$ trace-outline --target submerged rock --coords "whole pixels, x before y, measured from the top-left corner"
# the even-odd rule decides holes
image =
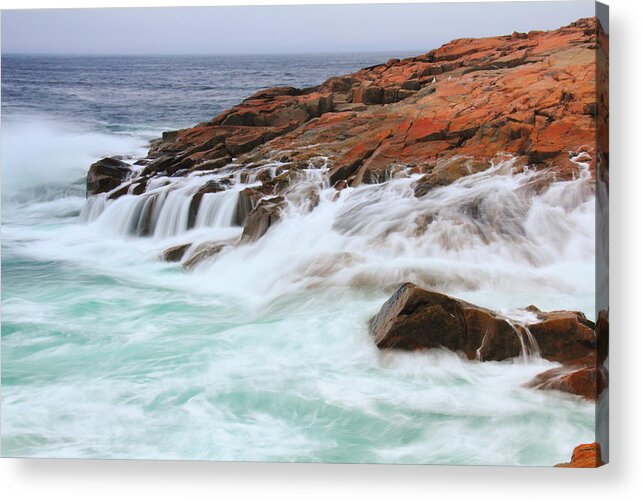
[[[197,246],[188,258],[184,261],[183,265],[185,268],[192,269],[204,261],[214,256],[222,251],[226,246],[226,244],[218,242],[206,242]]]
[[[551,369],[537,375],[527,386],[544,390],[556,390],[577,395],[589,400],[596,400],[600,393],[608,384],[608,377],[604,368],[597,368],[595,365],[595,360],[587,360],[588,365],[582,368],[563,366],[563,367]]]
[[[482,360],[502,360],[524,354],[539,352],[540,356],[554,361],[569,362],[594,354],[595,346],[594,325],[579,312],[561,311],[548,313],[537,310],[538,321],[528,324],[518,323],[489,310],[437,292],[423,289],[411,283],[404,283],[382,307],[377,315],[370,320],[369,327],[375,342],[380,349],[418,350],[436,348],[442,348],[465,353],[467,357]]]
[[[87,196],[92,196],[101,193],[108,192],[120,186],[127,179],[131,172],[130,165],[120,160],[110,157],[106,157],[91,165],[87,174],[86,187]]]
[[[142,207],[135,227],[130,228],[132,233],[141,236],[149,236],[153,234],[155,221],[154,216],[155,209],[158,202],[159,194],[147,195],[146,199]]]
[[[161,256],[161,259],[168,262],[180,262],[183,258],[187,250],[191,247],[191,243],[174,246],[164,250]]]

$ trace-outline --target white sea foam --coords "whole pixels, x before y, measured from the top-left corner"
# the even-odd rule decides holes
[[[205,182],[219,179],[222,174],[165,179],[147,195],[84,199],[76,196],[9,206],[3,225],[5,262],[12,295],[4,300],[3,350],[11,355],[2,372],[9,384],[3,390],[3,444],[8,453],[33,456],[107,457],[496,464],[551,464],[565,460],[574,446],[593,437],[594,406],[575,397],[525,388],[524,383],[555,364],[531,357],[527,362],[481,363],[468,361],[453,353],[380,354],[369,338],[367,323],[399,282],[413,281],[519,317],[516,309],[533,303],[543,309],[575,308],[593,317],[594,191],[591,181],[581,176],[536,192],[538,172],[516,171],[510,160],[417,199],[413,194],[413,176],[336,192],[328,187],[321,169],[308,171],[288,197],[282,219],[256,242],[232,245],[190,272],[158,259],[162,250],[177,243],[238,240],[241,230],[232,219],[241,182],[224,192],[204,196],[195,228],[187,229],[186,215],[192,196]],[[156,196],[153,231],[146,237],[138,236],[141,208],[150,196]],[[310,211],[309,190],[318,192],[319,204]]]
[[[10,194],[38,185],[53,183],[67,185],[85,176],[88,165],[100,157],[111,155],[115,150],[124,154],[139,155],[143,153],[146,140],[141,136],[134,136],[130,134],[111,134],[94,130],[89,127],[40,115],[10,115],[3,118],[1,139],[2,143],[1,154],[3,195]]]

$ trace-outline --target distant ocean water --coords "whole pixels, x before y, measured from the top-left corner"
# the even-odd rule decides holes
[[[71,56],[2,55],[2,115],[30,113],[44,114],[112,132],[153,131],[190,126],[209,119],[260,89],[276,86],[306,87],[316,85],[330,77],[355,71],[363,67],[384,62],[391,57],[403,57],[410,54],[368,53],[364,54],[343,54],[248,56]]]
[[[84,175],[89,163],[99,157],[121,153],[141,153],[149,139],[160,136],[163,131],[187,127],[210,119],[260,89],[276,86],[306,87],[319,84],[333,75],[348,73],[404,54],[369,53],[365,54],[342,54],[249,56],[88,56],[2,55],[2,94],[3,144],[8,145],[4,152],[3,179],[7,186],[2,195],[19,188],[32,186],[34,179],[49,181],[58,180],[62,171],[68,178]]]
[[[474,363],[449,353],[381,355],[368,337],[367,320],[389,296],[389,281],[413,280],[413,273],[434,276],[446,291],[503,311],[533,303],[544,309],[575,308],[592,316],[592,200],[579,181],[562,184],[527,209],[522,224],[537,237],[532,247],[547,266],[532,266],[523,260],[523,248],[507,240],[490,245],[475,243],[451,253],[435,252],[434,242],[409,239],[401,246],[395,235],[404,236],[403,223],[430,203],[441,204],[456,216],[459,192],[441,191],[436,199],[419,202],[408,195],[408,180],[393,181],[384,189],[369,186],[338,202],[323,194],[318,209],[303,217],[293,213],[257,244],[225,255],[211,267],[190,272],[157,260],[158,253],[181,238],[141,238],[120,234],[109,213],[93,223],[81,223],[80,214],[85,203],[84,176],[90,163],[105,155],[144,155],[147,141],[165,130],[187,127],[209,119],[259,89],[279,85],[306,86],[405,54],[353,54],[341,55],[203,57],[158,57],[2,56],[2,452],[3,456],[145,458],[470,464],[552,464],[566,460],[575,445],[593,438],[594,406],[570,396],[527,389],[522,384],[553,364],[539,359],[523,363]],[[475,194],[492,208],[498,194],[511,195],[521,181],[508,176],[478,180]],[[311,264],[334,263],[338,254],[351,256],[356,264],[325,279]],[[236,236],[237,228],[213,227],[199,230],[207,238]],[[443,227],[444,237],[457,237],[455,224]],[[573,235],[562,247],[555,231]],[[349,285],[356,281],[372,284],[370,288]],[[466,290],[457,278],[477,286]],[[385,223],[401,224],[395,234]]]

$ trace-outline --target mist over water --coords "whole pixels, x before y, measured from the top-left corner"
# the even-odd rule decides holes
[[[85,201],[84,176],[90,163],[107,154],[143,155],[147,140],[160,132],[211,117],[234,102],[260,87],[279,84],[305,85],[385,59],[385,55],[359,55],[293,60],[229,60],[224,63],[201,59],[141,58],[108,61],[118,78],[104,80],[104,58],[54,58],[50,63],[28,58],[3,63],[2,198],[2,452],[3,456],[167,458],[241,460],[550,465],[567,459],[574,446],[593,438],[594,406],[573,396],[524,388],[533,375],[556,365],[538,358],[500,363],[467,361],[445,350],[419,354],[381,353],[370,340],[366,324],[400,282],[412,281],[512,315],[529,303],[547,309],[577,309],[594,318],[594,189],[579,158],[577,179],[538,190],[538,173],[516,171],[509,158],[480,173],[416,199],[411,188],[416,176],[402,174],[384,183],[335,192],[325,182],[323,158],[313,164],[288,195],[284,218],[257,242],[229,247],[190,271],[158,259],[163,250],[178,243],[233,242],[243,231],[232,219],[237,195],[254,180],[237,177],[228,191],[205,196],[195,227],[188,230],[187,211],[192,194],[205,182],[227,176],[223,173],[165,180],[142,196],[126,195],[110,202],[101,196]],[[155,197],[153,228],[148,237],[140,234],[140,215],[149,197]],[[310,192],[318,193],[319,204],[310,211]],[[276,173],[278,162],[265,167]]]

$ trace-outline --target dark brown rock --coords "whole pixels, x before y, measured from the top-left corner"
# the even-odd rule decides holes
[[[383,88],[375,85],[371,85],[367,86],[363,85],[356,90],[353,98],[353,102],[357,103],[370,104],[383,104],[384,93]]]
[[[529,355],[539,351],[539,355],[550,360],[576,364],[579,359],[594,356],[595,348],[593,324],[580,313],[569,311],[544,312],[530,307],[529,311],[536,313],[539,319],[534,323],[526,325],[521,324],[489,310],[437,292],[423,289],[407,282],[401,286],[382,307],[379,312],[369,323],[370,332],[379,348],[384,349],[418,350],[441,347],[465,353],[467,357],[482,360],[503,360],[521,355]],[[570,377],[580,385],[580,377],[588,377],[588,372]]]
[[[218,181],[210,180],[203,185],[192,197],[188,211],[188,222],[187,227],[189,229],[194,227],[202,199],[205,194],[225,191],[227,187],[224,183]]]
[[[410,350],[444,347],[455,351],[466,351],[466,326],[459,304],[447,296],[421,289],[411,284],[403,284],[384,305],[378,314],[371,321],[369,327],[375,342],[380,349],[391,348]]]
[[[589,400],[596,400],[600,393],[608,384],[608,377],[605,370],[596,368],[594,365],[580,368],[564,367],[551,369],[537,375],[527,386],[543,390],[556,390],[577,395]]]
[[[402,285],[383,306],[380,311],[370,322],[370,332],[379,349],[392,349],[413,350],[437,348],[444,348],[465,353],[468,358],[479,358],[483,360],[501,360],[519,355],[521,346],[518,333],[508,321],[490,311],[436,292],[422,289],[410,283]]]
[[[191,245],[191,243],[174,246],[164,250],[161,256],[162,260],[169,262],[180,262]]]
[[[133,187],[131,191],[131,194],[136,195],[140,195],[145,192],[147,184],[147,178],[142,177],[144,178],[138,178],[136,183],[133,183]]]
[[[420,89],[421,87],[421,83],[416,79],[411,79],[404,81],[402,84],[402,88],[406,90],[410,90],[415,91]]]
[[[191,168],[192,171],[207,171],[216,170],[224,167],[232,161],[232,157],[228,155],[214,159],[205,161],[198,164]]]
[[[114,200],[122,196],[127,194],[138,195],[144,193],[146,186],[148,177],[140,177],[135,180],[137,181],[130,182],[126,182],[120,186],[120,188],[113,190],[109,195],[107,199]]]
[[[460,301],[461,308],[466,324],[466,338],[468,346],[467,354],[471,357],[475,348],[476,357],[480,360],[492,360],[499,361],[519,356],[523,349],[529,350],[528,343],[522,326],[515,324],[491,311]]]
[[[285,201],[284,197],[280,196],[267,199],[262,199],[248,216],[244,227],[241,242],[250,242],[255,241],[262,237],[280,218],[282,209],[285,205]]]
[[[220,253],[226,246],[225,244],[218,242],[205,242],[196,247],[189,257],[184,261],[183,265],[185,268],[192,269],[204,261]]]
[[[244,226],[248,216],[260,201],[263,196],[263,194],[252,188],[246,188],[239,193],[233,221],[236,226]]]
[[[129,164],[118,159],[107,157],[91,165],[88,172],[87,177],[86,190],[87,196],[92,196],[101,193],[108,192],[118,187],[127,179],[131,172]]]
[[[316,93],[311,93],[308,97],[304,103],[308,114],[312,117],[318,117],[332,110],[333,104],[333,94],[331,93],[324,94]]]
[[[598,317],[595,328],[596,334],[596,345],[597,363],[598,367],[602,367],[608,356],[609,344],[609,314],[607,310],[602,310],[598,313]]]
[[[546,312],[537,313],[539,321],[529,324],[528,328],[539,345],[541,356],[546,359],[563,363],[581,359],[587,356],[594,355],[596,346],[595,329],[595,324],[586,318],[581,312],[563,311]]]
[[[129,193],[129,189],[131,188],[132,184],[133,183],[128,183],[123,185],[119,188],[111,192],[108,197],[109,200],[114,200],[120,197]]]

